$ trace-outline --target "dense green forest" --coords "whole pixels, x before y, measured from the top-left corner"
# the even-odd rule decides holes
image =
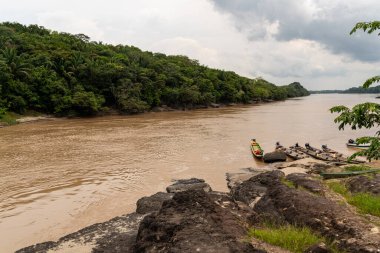
[[[349,94],[358,94],[362,93],[371,94],[375,94],[380,93],[380,86],[371,87],[367,88],[363,88],[362,86],[358,87],[353,87],[346,90],[328,90],[314,91],[310,91],[310,93],[315,94],[328,94],[332,93]]]
[[[267,99],[280,100],[291,97],[304,96],[310,94],[298,82],[285,86],[276,86],[262,79],[251,79],[240,76],[233,72],[213,69],[200,65],[198,61],[190,59],[185,56],[169,56],[159,53],[144,52],[134,46],[118,45],[112,45],[91,41],[86,35],[80,34],[75,35],[51,31],[40,26],[34,25],[26,26],[19,23],[0,23],[0,115],[8,111],[22,114],[29,110],[54,114],[59,116],[74,115],[92,115],[112,109],[127,113],[137,113],[149,110],[154,107],[164,105],[176,108],[191,108],[197,105],[208,105],[212,103],[248,103],[254,100],[263,100]]]

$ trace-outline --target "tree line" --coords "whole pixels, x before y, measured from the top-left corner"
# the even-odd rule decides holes
[[[329,94],[333,93],[346,94],[375,94],[380,93],[380,86],[376,86],[367,88],[361,86],[357,87],[352,87],[348,89],[344,90],[326,90],[314,91],[310,91],[311,94]]]
[[[299,96],[304,96],[310,94],[298,82],[285,86],[277,86],[262,79],[251,79],[240,76],[233,72],[209,68],[185,56],[169,56],[159,53],[145,52],[133,46],[121,45],[112,45],[91,41],[89,37],[83,34],[76,35],[48,30],[41,26],[6,22],[0,24],[0,115],[8,111],[22,114],[29,110],[53,114],[60,116],[75,115],[79,116],[92,115],[111,109],[126,113],[137,113],[146,111],[157,106],[165,105],[177,108],[191,108],[197,105],[208,105],[212,103],[248,103],[254,100],[263,100],[267,99],[278,100]]]

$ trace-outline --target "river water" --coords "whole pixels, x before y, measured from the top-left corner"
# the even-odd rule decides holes
[[[56,240],[61,236],[97,222],[105,221],[115,216],[133,211],[138,198],[161,191],[174,179],[194,177],[203,178],[216,190],[226,190],[225,172],[237,172],[241,168],[263,166],[252,158],[249,147],[250,139],[254,137],[260,142],[266,151],[273,151],[276,140],[285,145],[309,142],[317,147],[323,144],[347,154],[353,153],[344,146],[348,138],[374,134],[375,130],[339,131],[333,121],[334,116],[327,111],[330,107],[340,104],[350,106],[360,102],[371,101],[376,102],[375,95],[332,95],[313,95],[303,98],[252,106],[241,106],[180,112],[149,113],[135,116],[111,116],[87,119],[61,119],[24,124],[0,129],[0,252],[11,252],[21,247],[47,240]]]

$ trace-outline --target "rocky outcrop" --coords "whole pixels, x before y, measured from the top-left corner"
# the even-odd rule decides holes
[[[174,194],[170,193],[159,192],[155,194],[148,197],[144,197],[138,200],[136,204],[137,208],[136,209],[136,213],[141,214],[147,214],[156,211],[160,210],[161,207],[163,202],[172,198]]]
[[[295,183],[294,184],[296,188],[301,187],[313,193],[319,194],[323,194],[324,189],[323,185],[321,181],[308,174],[298,173],[294,173],[286,176],[286,179],[293,183]]]
[[[371,175],[367,176],[358,176],[348,180],[347,185],[350,191],[356,193],[361,192],[365,192],[372,193],[372,194],[380,196],[380,174],[376,174],[372,176]]]
[[[252,206],[252,199],[256,199],[258,195],[257,189],[266,189],[265,192],[253,207],[255,214],[251,220],[254,223],[259,223],[263,221],[269,220],[274,223],[281,224],[287,223],[300,226],[305,226],[309,227],[315,231],[328,237],[337,242],[338,245],[349,252],[376,252],[380,247],[380,235],[378,232],[374,233],[377,228],[369,223],[361,217],[335,202],[322,196],[312,194],[307,191],[295,189],[287,186],[282,182],[283,174],[273,171],[266,174],[263,179],[263,175],[256,176],[243,183],[238,192],[244,193],[244,198],[239,198],[247,204]]]
[[[254,248],[251,244],[243,240],[246,235],[246,228],[240,225],[238,218],[226,209],[216,204],[210,196],[202,190],[188,190],[188,191],[176,193],[172,200],[166,201],[158,213],[154,213],[144,218],[140,226],[136,242],[136,252],[176,252],[180,253],[205,252],[213,252],[217,253],[230,252],[266,252]]]
[[[205,182],[203,179],[191,178],[192,179],[178,180],[173,184],[167,187],[166,190],[169,193],[173,193],[180,192],[188,190],[195,190],[199,189],[209,192],[212,190],[209,184],[205,183]]]
[[[18,253],[51,252],[120,252],[132,253],[143,252],[152,253],[171,252],[175,253],[206,252],[266,252],[283,253],[287,251],[256,239],[249,240],[247,236],[247,228],[261,225],[269,221],[273,224],[284,225],[304,226],[334,242],[338,247],[346,252],[378,253],[380,248],[380,235],[378,226],[357,214],[355,210],[339,203],[340,199],[331,198],[332,194],[316,176],[303,173],[283,173],[288,168],[297,168],[309,171],[316,168],[332,169],[324,165],[318,165],[312,161],[303,164],[298,162],[278,165],[278,169],[270,170],[266,169],[256,170],[247,167],[244,173],[227,174],[229,193],[215,192],[204,180],[195,178],[184,180],[178,180],[167,188],[167,193],[161,192],[138,200],[136,213],[120,216],[106,222],[92,225],[77,232],[63,237],[55,242],[47,242],[21,249]],[[379,176],[370,177],[356,177],[347,181],[347,186],[354,192],[370,192],[377,194]],[[311,253],[331,251],[323,243],[319,243],[304,251]]]
[[[266,172],[250,178],[250,179],[231,189],[231,193],[233,200],[240,201],[245,203],[249,206],[253,207],[256,202],[267,192],[268,188],[279,183],[281,178],[284,177],[284,173],[280,171],[269,171],[271,172]]]
[[[241,169],[242,171],[243,172],[227,173],[226,172],[226,176],[227,184],[228,188],[230,189],[234,188],[252,177],[262,173],[265,172],[271,171],[270,169],[264,168],[256,169],[250,167]]]
[[[263,158],[264,162],[269,163],[282,162],[286,161],[287,157],[285,153],[282,151],[273,151],[275,152],[266,153]]]
[[[38,244],[18,250],[16,253],[34,253],[57,252],[92,252],[96,253],[100,252],[107,253],[127,253],[134,252],[134,242],[135,242],[139,225],[144,216],[144,215],[133,213],[126,215],[120,216],[103,223],[98,223],[90,226],[71,234],[64,236],[55,242],[51,241]]]

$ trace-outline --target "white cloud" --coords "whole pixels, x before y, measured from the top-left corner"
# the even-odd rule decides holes
[[[67,11],[57,11],[53,12],[47,12],[39,13],[37,17],[37,24],[50,28],[50,24],[54,24],[54,29],[61,31],[64,31],[76,34],[84,33],[91,34],[93,40],[105,40],[104,33],[101,27],[99,27],[96,21],[88,18],[78,17],[75,13]]]
[[[177,38],[166,39],[153,43],[150,47],[152,51],[159,51],[167,54],[176,55],[185,55],[189,57],[194,59],[198,59],[203,64],[211,66],[215,66],[219,64],[219,57],[218,52],[214,49],[205,47],[195,40],[181,37],[175,37]]]

